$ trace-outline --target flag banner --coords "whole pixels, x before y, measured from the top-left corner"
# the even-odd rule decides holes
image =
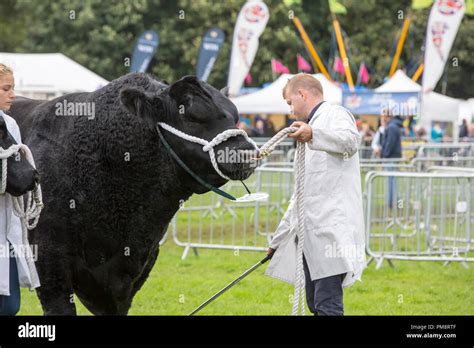
[[[412,9],[417,10],[423,9],[428,7],[432,5],[433,4],[433,0],[412,0]]]
[[[308,72],[308,73],[312,72],[312,66],[299,54],[297,54],[297,67],[298,71],[303,72]]]
[[[470,15],[474,15],[474,0],[467,0],[466,5],[466,7],[465,14]]]
[[[276,59],[272,58],[271,60],[272,72],[280,74],[289,73],[290,73],[289,69],[279,61]]]
[[[159,38],[158,34],[154,31],[149,30],[142,33],[139,38],[133,52],[131,65],[130,72],[146,72],[150,62],[154,55],[158,47],[159,43]]]
[[[449,54],[457,33],[464,14],[465,6],[464,0],[436,0],[431,10],[427,28],[426,43],[424,60],[423,87],[423,92],[428,92],[433,90],[443,73]]]
[[[336,0],[328,0],[329,4],[330,12],[336,14],[347,14],[347,9],[340,3]]]
[[[366,66],[364,63],[361,63],[359,70],[358,76],[358,80],[364,84],[367,84],[370,78],[370,76]]]
[[[252,78],[250,73],[248,73],[245,78],[245,82],[247,85],[251,85],[252,83]]]
[[[245,3],[238,16],[234,30],[228,81],[229,91],[231,96],[237,95],[254,60],[259,44],[259,38],[265,28],[269,18],[269,14],[267,6],[262,1],[252,0]]]
[[[420,97],[419,92],[380,93],[372,91],[357,91],[353,92],[347,91],[343,91],[343,106],[350,110],[353,114],[362,115],[381,115],[383,110],[389,110],[392,116],[415,116],[419,114],[420,110]]]
[[[338,57],[336,57],[334,61],[334,71],[335,71],[340,74],[344,75],[345,73],[344,65],[343,64],[342,60]]]
[[[207,81],[215,62],[216,61],[225,38],[224,32],[219,28],[213,28],[208,30],[203,39],[200,47],[197,66],[197,70],[196,74],[199,80]]]

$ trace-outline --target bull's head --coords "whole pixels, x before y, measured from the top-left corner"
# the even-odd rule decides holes
[[[6,192],[14,196],[20,196],[33,189],[39,180],[39,174],[35,168],[20,154],[10,156],[7,160],[7,179]],[[8,131],[4,118],[0,116],[0,147],[7,150],[12,145],[17,144],[13,137]],[[4,176],[1,165],[0,166],[0,174]]]
[[[218,90],[193,76],[187,76],[174,83],[159,93],[151,93],[133,88],[124,89],[121,93],[121,101],[128,111],[142,118],[149,126],[154,128],[158,122],[163,122],[189,135],[201,138],[210,141],[218,134],[230,129],[235,129],[239,118],[236,107],[227,97],[224,92]],[[256,149],[243,135],[229,138],[214,148],[219,169],[224,175],[233,180],[242,180],[248,178],[254,170],[255,164],[249,161],[249,154]],[[164,131],[164,136],[181,160],[198,175],[207,182],[215,186],[221,186],[227,181],[219,175],[211,164],[209,154],[203,151],[203,146],[182,139],[174,134]],[[208,191],[197,183],[193,188],[195,192],[199,193]]]

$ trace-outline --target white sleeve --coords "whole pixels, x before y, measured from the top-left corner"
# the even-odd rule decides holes
[[[324,128],[312,126],[313,134],[312,141],[308,142],[309,149],[320,151],[324,151],[333,154],[337,154],[344,156],[352,157],[358,150],[359,145],[361,141],[361,137],[357,130],[355,122],[349,112],[343,109],[338,108],[333,110],[329,116],[331,119],[328,126]]]
[[[275,232],[269,245],[269,247],[273,249],[277,249],[281,242],[285,239],[286,235],[290,232],[290,218],[293,213],[295,206],[295,194],[293,194],[290,201],[289,205],[280,223]]]
[[[371,148],[374,150],[376,150],[380,148],[380,131],[377,131],[371,143]]]
[[[7,129],[16,141],[18,144],[22,144],[22,142],[20,130],[18,125],[16,121],[11,117],[5,114],[3,114],[4,118],[6,122]]]

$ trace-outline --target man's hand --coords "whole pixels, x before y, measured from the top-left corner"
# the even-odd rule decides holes
[[[305,123],[306,122],[297,121],[292,124],[291,127],[297,127],[298,129],[297,131],[288,135],[291,138],[296,138],[297,141],[303,142],[307,142],[311,141],[313,136],[313,132],[311,126]]]
[[[275,251],[276,250],[272,248],[268,248],[267,251],[267,255],[271,257],[272,255],[273,257],[273,255]]]

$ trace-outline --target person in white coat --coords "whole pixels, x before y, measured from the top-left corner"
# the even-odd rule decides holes
[[[13,213],[12,197],[9,193],[0,194],[0,315],[14,315],[19,311],[20,305],[20,287],[26,287],[32,290],[40,285],[34,264],[29,267],[26,260],[29,250],[24,249],[28,246],[23,246],[22,239],[22,228],[20,219]],[[15,96],[14,91],[14,81],[12,69],[0,63],[0,118],[4,119],[8,131],[13,137],[18,144],[21,144],[20,130],[15,120],[3,112],[9,110]]]
[[[283,96],[297,119],[291,126],[300,128],[291,137],[305,143],[305,176],[304,191],[305,223],[305,239],[303,251],[307,303],[310,311],[316,315],[344,315],[343,288],[350,286],[357,280],[361,280],[362,270],[366,267],[365,252],[364,225],[358,149],[360,138],[354,117],[348,110],[340,106],[331,105],[323,99],[323,90],[320,82],[311,75],[299,74],[289,80],[283,91]],[[273,256],[265,274],[294,284],[296,268],[296,241],[297,215],[294,194],[288,208],[271,241],[267,253]]]

